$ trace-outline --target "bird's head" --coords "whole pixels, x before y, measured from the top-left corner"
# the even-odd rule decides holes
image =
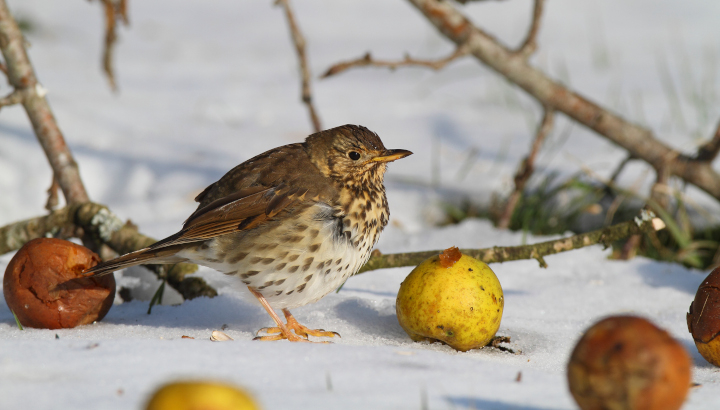
[[[322,173],[348,187],[369,184],[373,185],[382,184],[383,178],[387,163],[409,156],[412,152],[401,149],[386,149],[378,135],[364,127],[353,125],[345,125],[317,133],[308,137],[305,143],[312,160]]]

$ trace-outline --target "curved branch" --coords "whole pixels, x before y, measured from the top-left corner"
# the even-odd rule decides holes
[[[469,48],[460,45],[452,54],[444,58],[436,60],[421,60],[415,59],[406,54],[405,59],[398,61],[390,61],[374,60],[369,52],[362,57],[357,59],[339,63],[330,67],[320,78],[326,78],[335,75],[352,68],[357,67],[371,66],[376,67],[385,67],[394,70],[400,67],[409,66],[414,66],[427,67],[435,70],[439,70],[443,68],[448,64],[456,59],[469,54]]]
[[[68,147],[51,111],[45,96],[46,92],[37,79],[24,46],[24,39],[22,34],[6,5],[5,0],[0,0],[0,49],[4,57],[9,82],[22,97],[21,101],[33,126],[36,135],[47,156],[56,178],[68,203],[76,203],[87,202],[89,198],[80,177],[78,167]]]
[[[295,47],[299,62],[299,67],[301,75],[301,81],[302,85],[301,98],[304,104],[306,104],[315,133],[322,130],[321,123],[312,100],[311,81],[311,76],[305,51],[306,43],[305,39],[297,24],[288,0],[277,0],[276,3],[282,6],[285,12],[293,42]]]
[[[576,235],[570,237],[529,245],[509,247],[497,247],[481,249],[460,249],[462,253],[473,257],[487,263],[500,263],[509,261],[529,259],[536,259],[543,268],[547,267],[543,257],[550,255],[598,244],[608,247],[615,241],[637,234],[663,229],[665,225],[661,219],[655,217],[651,212],[646,211],[638,218],[594,231]],[[388,254],[374,254],[358,273],[366,272],[371,270],[418,265],[428,258],[443,252],[441,249],[431,251]]]
[[[531,26],[526,38],[523,43],[518,49],[516,53],[520,55],[525,59],[529,58],[534,53],[537,48],[537,41],[536,41],[540,26],[540,22],[542,15],[545,0],[535,0],[533,12],[533,16]]]
[[[129,21],[127,13],[127,0],[101,0],[104,8],[106,29],[105,32],[105,38],[103,50],[103,68],[110,86],[113,91],[117,91],[117,87],[113,65],[113,50],[117,41],[116,20],[122,21],[125,26],[129,25]]]
[[[22,92],[15,90],[8,95],[0,99],[0,108],[2,107],[14,105],[22,103],[24,97]]]
[[[537,69],[529,65],[523,57],[503,46],[495,39],[475,26],[449,2],[436,0],[407,0],[414,6],[446,37],[458,45],[467,44],[471,52],[477,59],[526,91],[543,105],[565,114],[625,149],[632,155],[647,162],[656,169],[667,167],[669,173],[680,177],[720,200],[720,177],[707,162],[677,154],[675,150],[656,139],[650,130],[630,122],[554,81]]]
[[[716,130],[712,139],[706,143],[699,147],[696,159],[700,161],[712,162],[717,156],[720,151],[720,123],[719,122]]]
[[[544,141],[553,128],[554,120],[554,112],[546,108],[544,111],[542,120],[537,130],[530,152],[523,160],[515,175],[514,180],[515,187],[508,199],[504,211],[497,224],[498,228],[505,229],[509,227],[512,216],[524,189],[534,170],[535,159]]]
[[[58,190],[59,186],[55,177],[53,176],[50,187],[47,189],[48,198],[46,202],[45,209],[51,212],[55,210],[59,206]]]

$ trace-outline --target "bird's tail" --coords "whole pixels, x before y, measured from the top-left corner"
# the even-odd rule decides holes
[[[99,264],[82,273],[84,277],[96,277],[106,275],[121,269],[142,264],[164,264],[185,262],[187,259],[177,256],[176,253],[179,250],[174,247],[168,247],[156,249],[151,247],[138,250]]]

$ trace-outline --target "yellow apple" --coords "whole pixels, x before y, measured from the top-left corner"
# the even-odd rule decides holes
[[[398,293],[396,307],[397,315],[400,325],[414,341],[433,340],[441,341],[460,351],[465,351],[487,345],[494,336],[500,325],[504,304],[503,292],[499,281],[494,273],[485,263],[466,255],[461,255],[456,248],[450,248],[440,255],[429,258],[414,269],[403,282]]]
[[[259,410],[258,404],[245,392],[233,386],[214,382],[188,382],[173,382],[160,388],[153,396],[147,404],[146,410]]]

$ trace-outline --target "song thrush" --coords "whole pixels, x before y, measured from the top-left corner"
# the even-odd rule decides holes
[[[289,309],[315,302],[341,285],[367,261],[380,233],[388,222],[389,212],[383,181],[387,163],[411,155],[411,151],[386,149],[378,135],[361,126],[346,125],[310,135],[304,142],[274,148],[235,167],[197,196],[198,208],[185,222],[182,230],[148,247],[100,264],[88,271],[86,275],[102,275],[133,265],[193,262],[237,277],[259,301],[276,323],[278,327],[260,329],[274,335],[257,337],[262,340],[277,340],[306,341],[309,336],[334,336],[338,333],[309,329],[299,324],[290,313]],[[286,326],[272,308],[281,308],[287,320]]]

